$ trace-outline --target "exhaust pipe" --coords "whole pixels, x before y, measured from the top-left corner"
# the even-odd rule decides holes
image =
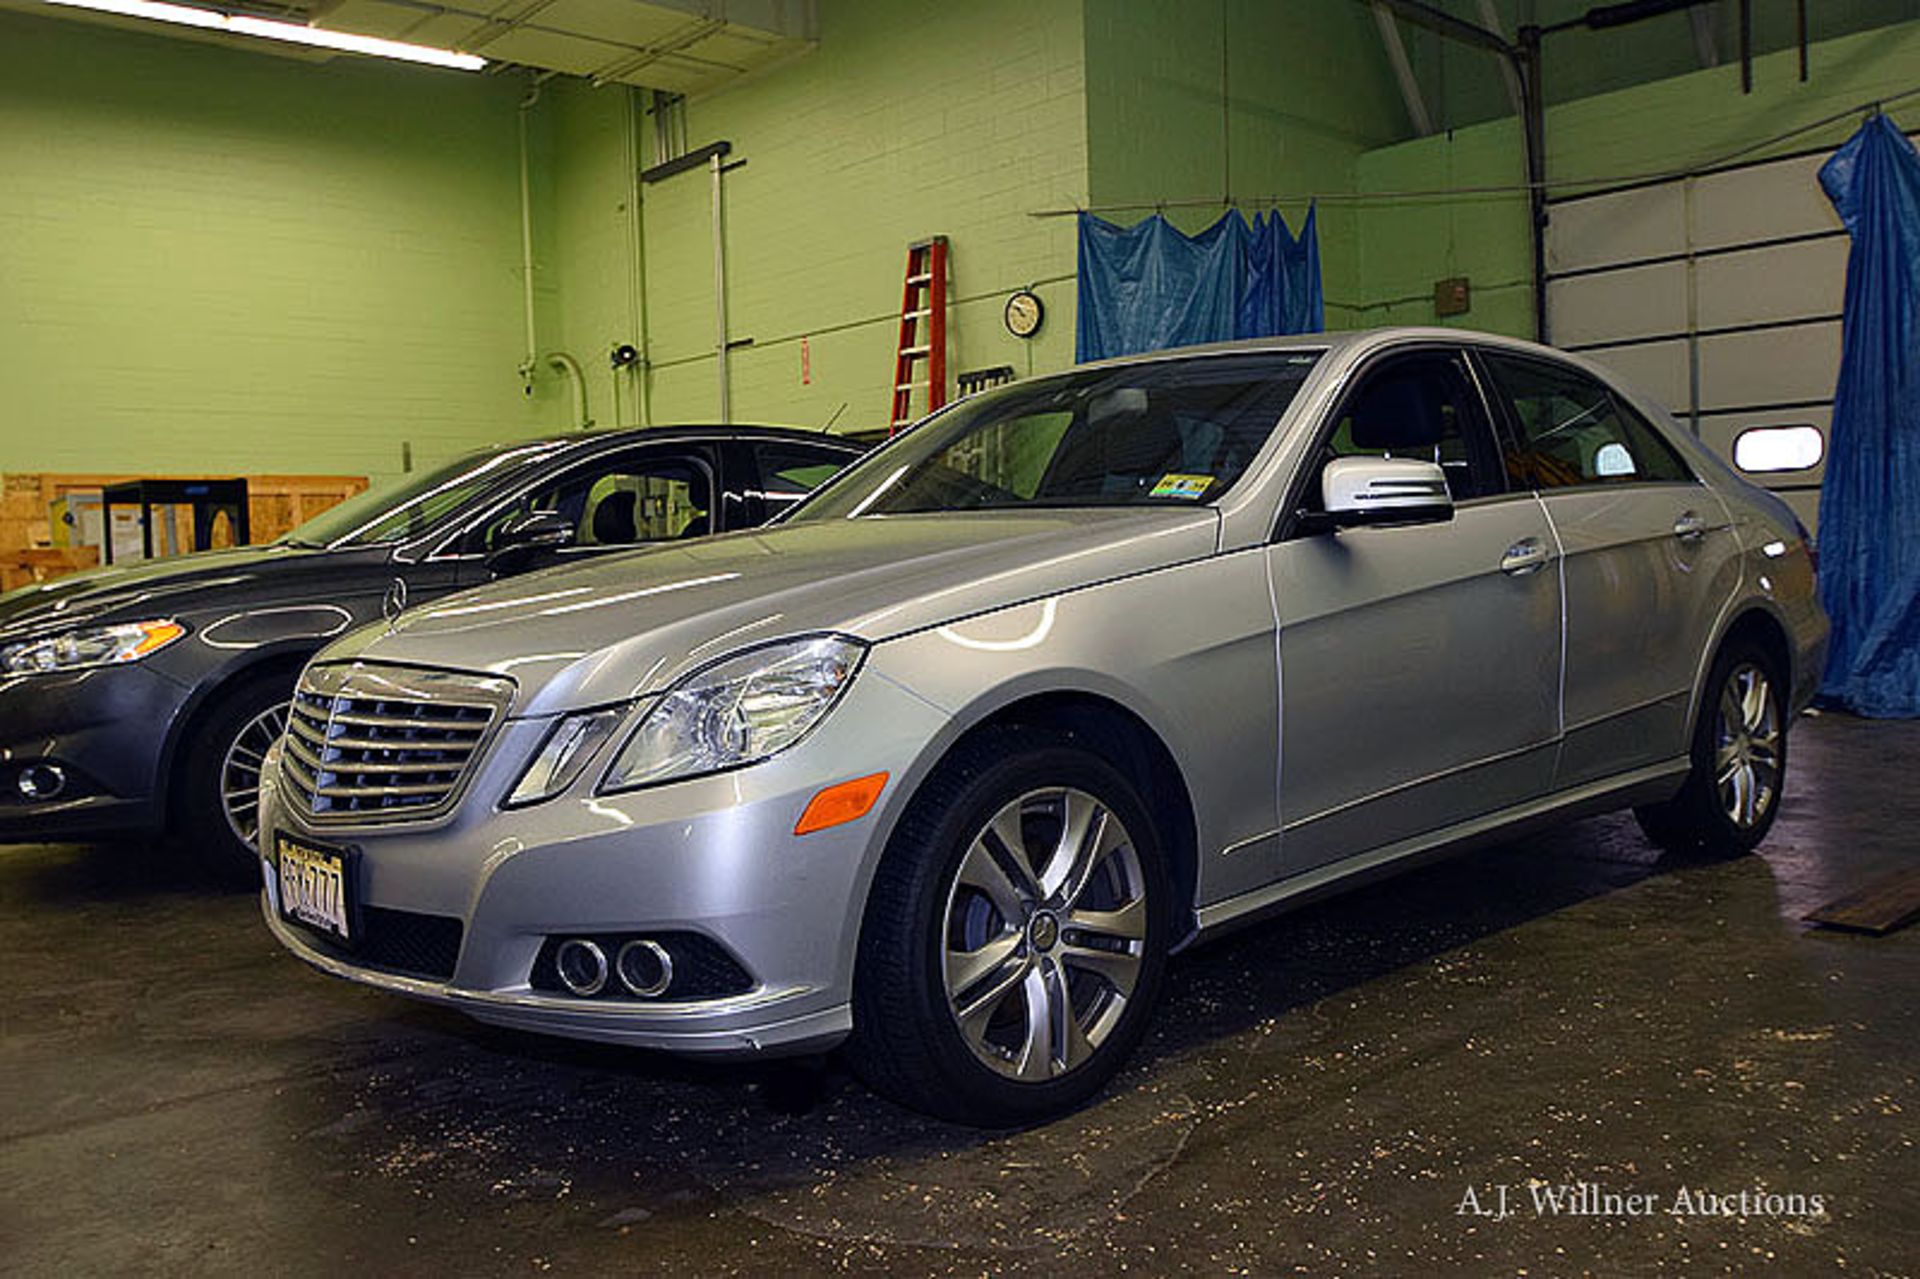
[[[672,983],[673,966],[670,954],[664,947],[648,938],[627,941],[619,950],[615,968],[623,986],[633,995],[644,998],[655,998],[664,993]]]
[[[608,961],[604,950],[594,941],[582,939],[568,939],[558,947],[555,957],[557,975],[564,986],[573,994],[580,997],[591,997],[598,994],[605,987],[609,973]]]

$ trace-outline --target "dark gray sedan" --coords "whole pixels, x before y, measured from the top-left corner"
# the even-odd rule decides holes
[[[348,501],[309,521],[277,543],[103,569],[0,596],[0,844],[179,832],[184,847],[216,868],[252,873],[260,766],[268,747],[284,730],[295,678],[304,662],[328,640],[387,612],[492,578],[762,523],[862,453],[859,446],[830,436],[767,428],[684,427],[575,434],[485,449]]]

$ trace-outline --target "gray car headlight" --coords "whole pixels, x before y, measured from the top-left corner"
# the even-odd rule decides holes
[[[758,762],[794,744],[825,717],[853,679],[867,650],[861,642],[838,636],[817,636],[757,648],[703,668],[680,681],[650,706],[602,781],[602,791],[624,790],[726,770]]]
[[[183,637],[187,628],[172,620],[156,620],[96,627],[82,628],[43,638],[0,646],[0,673],[12,675],[55,672],[123,664],[138,661]]]

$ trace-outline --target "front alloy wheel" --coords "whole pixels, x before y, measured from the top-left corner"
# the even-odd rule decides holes
[[[282,703],[267,708],[244,725],[228,745],[220,768],[220,792],[222,807],[232,836],[249,850],[258,852],[259,810],[261,778],[267,752],[286,730],[290,704]]]
[[[922,785],[891,835],[867,899],[856,966],[849,1061],[871,1086],[905,1104],[958,1122],[997,1127],[1030,1123],[1063,1115],[1095,1095],[1141,1039],[1159,990],[1172,919],[1172,891],[1157,828],[1128,777],[1073,736],[999,729],[963,745]]]
[[[1139,984],[1147,930],[1147,888],[1133,840],[1122,821],[1096,798],[1076,788],[1028,792],[1003,807],[970,842],[947,891],[943,978],[949,1008],[967,1046],[979,1061],[1008,1078],[1035,1083],[1078,1069],[1109,1039]]]

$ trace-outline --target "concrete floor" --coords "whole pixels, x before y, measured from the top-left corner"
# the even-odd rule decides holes
[[[11,1274],[665,1271],[711,1274],[843,1270],[912,1273],[1650,1272],[1659,1270],[1912,1273],[1920,1261],[1920,1163],[1914,1151],[1920,1045],[1920,928],[1878,939],[1808,929],[1800,914],[1920,853],[1920,726],[1827,717],[1799,725],[1788,805],[1762,856],[1724,865],[1672,865],[1655,857],[1627,818],[1603,818],[1417,872],[1236,936],[1178,960],[1151,1041],[1104,1101],[1049,1128],[990,1136],[923,1120],[876,1099],[835,1068],[712,1068],[516,1036],[322,978],[276,949],[249,898],[185,883],[125,848],[0,850],[0,1259]],[[1652,1216],[1536,1217],[1527,1184],[1577,1181],[1658,1197]],[[1825,1216],[1679,1217],[1665,1212],[1680,1190],[1821,1195]],[[1506,1184],[1512,1217],[1461,1215],[1469,1186],[1489,1213]]]

